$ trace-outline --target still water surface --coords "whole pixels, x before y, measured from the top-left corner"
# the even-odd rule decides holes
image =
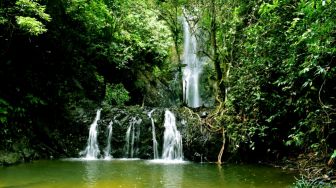
[[[220,167],[215,164],[200,164],[196,163],[168,164],[158,163],[142,160],[96,160],[91,161],[71,160],[58,160],[54,161],[41,161],[9,167],[0,167],[0,188],[65,188],[69,187],[84,188],[151,188],[229,188],[260,188],[266,188],[289,187],[294,181],[294,175],[278,169],[257,165],[224,165]]]

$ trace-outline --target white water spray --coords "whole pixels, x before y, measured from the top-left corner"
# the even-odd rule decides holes
[[[201,60],[197,55],[197,42],[195,34],[191,30],[190,26],[185,17],[183,20],[184,36],[184,53],[183,58],[184,56],[183,64],[187,65],[183,69],[183,100],[189,107],[196,108],[202,106],[202,101],[200,96],[199,85],[199,79],[203,69],[204,60]]]
[[[180,132],[177,130],[176,125],[176,119],[174,114],[168,110],[166,110],[165,113],[165,120],[164,125],[165,129],[164,134],[164,143],[163,148],[162,159],[167,160],[183,160],[183,156],[182,139]]]
[[[97,110],[96,116],[94,121],[90,126],[89,133],[89,137],[87,142],[87,146],[84,150],[79,153],[80,156],[84,156],[84,159],[92,160],[97,159],[98,156],[100,152],[99,149],[97,138],[98,132],[97,133],[98,122],[100,118],[101,110],[100,108],[99,110]]]
[[[152,129],[152,133],[153,149],[153,155],[154,159],[159,159],[158,152],[158,144],[156,139],[156,135],[155,128],[154,120],[151,115],[152,115],[152,113],[156,110],[155,109],[151,110],[148,114],[149,118],[151,119]]]
[[[105,149],[104,150],[104,159],[110,159],[113,157],[110,155],[111,149],[111,142],[113,130],[113,121],[111,121],[108,126],[107,128],[108,134],[107,141],[107,145]]]

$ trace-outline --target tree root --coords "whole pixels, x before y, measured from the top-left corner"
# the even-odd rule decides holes
[[[213,125],[213,121],[219,121],[215,119],[217,116],[221,116],[225,113],[224,112],[223,108],[224,102],[219,99],[219,96],[216,96],[216,100],[220,103],[219,104],[214,112],[203,120],[198,114],[194,112],[190,109],[186,107],[184,107],[184,111],[187,111],[190,115],[190,116],[194,117],[196,116],[200,123],[201,127],[205,125],[206,125],[207,130],[211,132],[217,133],[221,131],[223,140],[222,141],[222,146],[219,153],[217,157],[217,164],[220,165],[222,164],[222,157],[225,150],[226,138],[226,132],[224,128],[223,127],[215,126]]]

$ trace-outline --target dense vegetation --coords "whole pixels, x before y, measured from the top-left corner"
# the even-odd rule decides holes
[[[325,154],[331,153],[335,147],[335,100],[334,96],[335,90],[335,43],[335,13],[336,6],[333,1],[292,1],[244,2],[230,1],[223,3],[213,1],[215,7],[220,7],[207,14],[216,14],[217,18],[216,23],[209,23],[216,26],[215,32],[218,52],[222,73],[222,81],[228,90],[227,95],[224,100],[225,104],[222,108],[222,114],[218,121],[220,125],[224,125],[228,136],[231,140],[231,150],[237,150],[239,145],[247,145],[250,149],[254,149],[256,142],[263,143],[263,149],[272,148],[279,146],[294,146],[300,150],[321,152]],[[205,20],[204,22],[216,22],[213,20]]]
[[[161,106],[182,105],[180,84],[174,82],[175,75],[181,68],[182,35],[181,16],[192,15],[200,30],[199,40],[206,40],[203,49],[198,53],[209,57],[209,78],[202,81],[216,81],[215,88],[216,104],[212,112],[205,120],[210,128],[224,134],[222,151],[234,154],[249,153],[255,159],[266,157],[279,160],[285,156],[295,156],[300,153],[320,159],[323,164],[330,160],[330,167],[336,155],[336,85],[335,81],[336,77],[336,3],[332,0],[260,0],[256,1],[240,0],[213,0],[209,1],[195,0],[89,0],[48,0],[44,1],[32,0],[0,0],[0,80],[1,84],[0,97],[0,150],[8,151],[21,149],[13,146],[16,141],[25,138],[23,142],[44,143],[50,147],[54,144],[50,139],[55,129],[63,129],[67,127],[66,122],[71,121],[71,112],[79,106],[94,107],[102,104],[119,105],[135,105]]]
[[[295,151],[314,152],[318,155],[330,155],[335,147],[335,100],[334,95],[335,91],[335,37],[336,27],[334,23],[336,6],[332,1],[321,2],[311,1],[283,1],[238,3],[234,1],[230,3],[225,3],[225,9],[233,10],[226,13],[231,19],[222,21],[223,29],[226,36],[220,36],[220,30],[217,34],[219,41],[224,41],[222,45],[224,49],[220,55],[223,59],[222,63],[231,69],[224,79],[225,84],[229,89],[222,116],[219,121],[224,126],[231,143],[231,149],[236,150],[242,145],[258,152],[263,151],[281,150],[298,149]]]

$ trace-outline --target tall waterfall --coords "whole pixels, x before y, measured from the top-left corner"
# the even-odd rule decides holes
[[[197,42],[195,34],[190,27],[188,22],[185,17],[183,20],[184,36],[184,53],[183,58],[184,56],[183,64],[187,65],[183,69],[183,100],[189,107],[196,108],[202,105],[202,101],[200,96],[199,85],[199,79],[203,69],[204,60],[200,59],[197,55]]]
[[[101,110],[100,108],[99,110],[97,110],[96,116],[93,123],[90,126],[89,133],[89,137],[87,142],[87,146],[84,150],[79,153],[80,156],[84,156],[84,158],[89,160],[96,159],[97,159],[98,156],[100,152],[99,149],[97,138],[98,133],[97,130],[98,124],[97,124],[100,118]]]
[[[154,159],[158,159],[159,158],[158,155],[158,144],[156,139],[156,135],[155,128],[154,119],[151,117],[153,116],[151,116],[155,109],[153,110],[151,110],[148,114],[149,118],[151,119],[152,129],[152,133],[153,149],[153,155]]]
[[[133,158],[135,153],[136,156],[137,152],[138,149],[136,145],[137,144],[138,144],[140,137],[140,126],[139,126],[142,121],[141,119],[138,119],[134,117],[132,117],[129,123],[129,126],[126,132],[126,136],[125,157],[128,158]]]
[[[108,132],[107,141],[107,145],[105,149],[104,150],[104,158],[106,159],[110,159],[111,157],[110,153],[111,151],[111,142],[113,130],[113,121],[111,121],[108,126],[107,128]]]
[[[167,160],[183,160],[183,156],[182,139],[180,132],[177,130],[176,125],[176,119],[174,114],[168,110],[166,110],[165,113],[165,118],[164,125],[165,129],[164,134],[164,143],[163,148],[162,159]]]

